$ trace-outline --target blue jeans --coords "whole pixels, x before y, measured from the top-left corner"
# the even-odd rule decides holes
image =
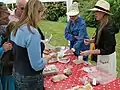
[[[41,72],[39,75],[33,76],[24,76],[19,74],[15,72],[14,74],[13,72],[13,77],[14,77],[16,82],[16,86],[18,89],[19,90],[44,90],[44,80],[43,75]]]

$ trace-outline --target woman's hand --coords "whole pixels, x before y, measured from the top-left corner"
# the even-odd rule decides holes
[[[3,45],[3,47],[5,51],[6,53],[7,51],[12,49],[12,44],[7,42],[6,41]]]
[[[51,55],[46,55],[43,57],[47,60],[50,60],[52,58]]]
[[[94,50],[91,50],[81,51],[80,55],[85,56],[89,55],[90,54],[100,54],[100,50],[98,49]]]
[[[78,36],[74,36],[74,38],[78,40]]]
[[[84,39],[84,43],[85,45],[89,45],[90,43],[90,39]]]
[[[82,56],[86,56],[90,54],[91,54],[91,50],[87,50],[85,51],[81,51],[80,55]]]

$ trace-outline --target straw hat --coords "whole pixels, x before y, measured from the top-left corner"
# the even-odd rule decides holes
[[[98,0],[98,2],[96,3],[94,8],[89,10],[94,11],[98,11],[103,12],[107,14],[111,15],[110,10],[110,5],[107,1],[103,0]]]
[[[74,2],[70,7],[68,10],[68,12],[66,14],[70,16],[74,16],[79,14],[79,12],[78,3],[76,2]]]

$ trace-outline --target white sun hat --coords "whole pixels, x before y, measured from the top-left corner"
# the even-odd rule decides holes
[[[95,4],[94,8],[90,9],[92,11],[98,11],[103,12],[107,14],[111,15],[110,10],[110,5],[107,1],[103,0],[97,0],[99,1]]]
[[[77,2],[73,2],[73,3],[68,10],[68,12],[66,14],[70,16],[74,16],[79,14],[78,2],[77,4]]]

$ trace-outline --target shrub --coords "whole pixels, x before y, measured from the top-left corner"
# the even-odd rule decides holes
[[[58,17],[61,17],[66,15],[66,6],[65,2],[54,2],[56,3],[51,2],[50,3],[46,3],[45,5],[47,9],[46,12],[46,19],[52,21],[56,21],[60,18]]]
[[[79,3],[79,5],[80,15],[85,19],[87,26],[91,27],[95,27],[96,23],[93,13],[94,12],[90,12],[89,9],[94,7],[94,5],[96,1],[94,0],[84,0],[86,1],[80,0]]]
[[[111,11],[113,15],[112,16],[112,17],[114,21],[118,27],[119,29],[120,27],[120,0],[108,0],[109,4],[110,2],[111,7]]]

